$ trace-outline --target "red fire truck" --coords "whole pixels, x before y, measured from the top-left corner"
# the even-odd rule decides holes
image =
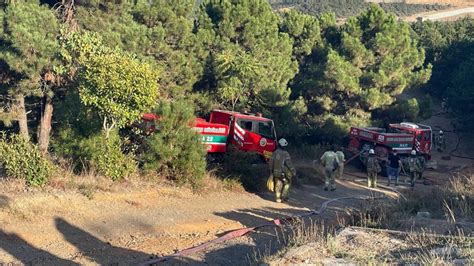
[[[196,118],[190,125],[192,129],[202,136],[202,141],[209,153],[222,153],[226,152],[229,145],[235,145],[239,150],[257,153],[268,159],[277,147],[277,138],[274,123],[271,119],[265,118],[258,114],[245,114],[237,112],[220,110],[212,110],[209,121],[201,118]],[[144,114],[141,119],[145,124],[146,132],[150,133],[156,130],[155,122],[160,118],[154,114]]]
[[[389,153],[393,150],[395,150],[402,156],[407,156],[414,149],[428,160],[430,159],[430,154],[432,147],[432,139],[433,139],[431,127],[427,125],[403,122],[405,123],[393,124],[389,124],[388,130],[382,128],[370,127],[366,128],[354,127],[350,128],[350,142],[347,150],[355,154],[359,153],[361,154],[360,159],[364,163],[369,149],[374,149],[375,153],[379,160],[386,161]]]

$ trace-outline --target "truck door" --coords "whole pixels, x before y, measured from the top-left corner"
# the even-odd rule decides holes
[[[254,120],[242,118],[237,118],[235,126],[236,140],[240,144],[240,149],[246,151],[253,151],[266,156],[267,153],[272,153],[276,148],[276,139],[274,127],[272,121],[268,121]]]
[[[268,159],[270,158],[273,152],[276,148],[277,139],[273,121],[255,121],[257,126],[257,130],[255,132],[257,133],[255,141],[259,144],[255,147],[257,147],[257,152],[261,154]]]
[[[431,151],[432,137],[431,130],[423,130],[417,132],[415,138],[415,149],[421,153],[425,154],[429,154]]]

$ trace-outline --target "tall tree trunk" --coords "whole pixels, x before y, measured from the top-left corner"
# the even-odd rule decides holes
[[[49,96],[44,96],[43,103],[43,112],[41,115],[40,123],[38,127],[38,146],[40,150],[43,154],[47,153],[48,148],[50,139],[51,126],[52,122],[53,108],[52,100]]]
[[[14,111],[16,115],[16,120],[18,121],[19,125],[20,135],[24,137],[25,139],[29,140],[28,126],[27,121],[27,115],[25,105],[25,99],[23,94],[20,94],[16,96],[15,103],[15,109]]]

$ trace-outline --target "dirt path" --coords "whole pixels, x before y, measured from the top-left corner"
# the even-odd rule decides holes
[[[446,150],[442,152],[438,152],[434,146],[431,154],[432,158],[431,163],[435,164],[437,168],[436,171],[428,171],[427,174],[439,179],[445,179],[450,178],[453,172],[469,169],[474,169],[474,159],[467,159],[470,158],[474,158],[474,139],[471,135],[467,135],[459,131],[459,127],[449,113],[442,112],[440,102],[435,102],[433,109],[433,116],[421,122],[422,123],[431,126],[436,137],[442,129],[446,138]]]
[[[474,3],[470,3],[463,7],[459,7],[451,8],[447,10],[433,11],[420,13],[405,17],[402,19],[408,22],[415,22],[420,18],[424,21],[428,20],[433,21],[438,21],[443,20],[445,21],[458,19],[462,17],[469,16],[474,16]]]
[[[324,192],[321,187],[305,186],[293,190],[291,194],[292,199],[286,204],[274,203],[270,194],[257,195],[248,193],[221,192],[204,195],[194,195],[188,191],[175,188],[161,188],[154,190],[113,193],[100,193],[89,199],[78,193],[49,194],[40,192],[19,194],[4,193],[0,197],[0,263],[7,263],[11,262],[37,265],[110,264],[130,265],[146,260],[152,256],[170,254],[177,250],[187,248],[215,238],[221,232],[246,226],[253,226],[270,219],[303,213],[309,209],[316,208],[324,201],[330,198],[352,195],[367,195],[379,192],[371,192],[362,186],[351,182],[343,181],[336,192]],[[238,263],[257,246],[266,246],[273,237],[265,237],[266,232],[243,238],[194,257],[189,261],[223,264],[231,262]],[[335,206],[344,207],[345,202]]]

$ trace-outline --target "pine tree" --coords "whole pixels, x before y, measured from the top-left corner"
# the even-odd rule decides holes
[[[0,39],[2,44],[0,53],[0,57],[8,66],[10,70],[16,72],[18,78],[10,93],[15,99],[15,107],[13,111],[17,114],[21,135],[29,139],[25,98],[29,96],[40,97],[42,101],[41,115],[38,132],[38,140],[40,151],[46,152],[49,142],[53,109],[52,99],[54,95],[54,89],[59,85],[59,80],[54,74],[53,69],[58,62],[56,58],[58,43],[56,39],[59,33],[59,23],[54,13],[45,5],[40,5],[39,1],[29,0],[11,2],[0,13],[0,20],[3,24],[0,28]]]
[[[392,104],[398,96],[407,88],[418,86],[428,81],[431,71],[431,66],[424,66],[425,53],[418,43],[408,24],[397,21],[393,15],[385,13],[381,8],[372,4],[369,9],[358,16],[351,18],[340,28],[335,28],[332,24],[321,21],[322,29],[324,44],[307,57],[308,66],[303,68],[295,84],[296,90],[306,99],[312,123],[316,133],[320,134],[327,130],[334,130],[344,136],[351,125],[366,125],[370,123],[370,111],[385,107]],[[331,137],[338,136],[330,132]]]
[[[229,0],[219,1],[215,0],[203,1],[199,11],[195,30],[197,34],[215,36],[210,38],[212,42],[207,43],[210,52],[210,81],[216,81],[208,87],[216,87],[217,100],[221,101],[221,105],[227,108],[233,108],[271,112],[272,108],[287,104],[290,92],[287,86],[289,81],[293,78],[297,71],[297,62],[292,57],[292,41],[288,34],[279,32],[279,17],[272,10],[267,1],[261,0],[245,0],[241,1]],[[235,102],[236,95],[245,95],[245,97],[237,97],[239,101]],[[230,58],[240,58],[231,62]]]

